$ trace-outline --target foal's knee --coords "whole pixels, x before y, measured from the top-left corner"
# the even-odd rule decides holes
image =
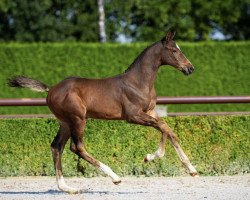
[[[77,154],[80,153],[86,153],[86,151],[84,147],[83,148],[83,144],[79,143],[80,144],[76,144],[73,142],[71,142],[70,149],[72,152]]]
[[[60,154],[60,150],[58,146],[53,143],[51,145],[51,151],[53,158],[57,158]]]
[[[53,141],[51,144],[51,151],[54,152],[59,151],[60,147],[59,146],[56,142]]]
[[[179,140],[177,136],[172,132],[171,131],[168,135],[168,139],[171,141],[174,146],[177,146],[179,142]]]

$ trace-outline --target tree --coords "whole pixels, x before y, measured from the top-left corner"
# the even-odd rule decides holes
[[[233,15],[237,14],[237,18],[235,18],[235,20],[230,23],[227,23],[226,17],[223,21],[224,22],[219,24],[219,29],[226,35],[228,35],[232,38],[230,39],[239,40],[249,40],[250,38],[250,1],[247,3],[243,1],[242,2],[239,6],[238,3],[240,2],[236,2],[234,8],[231,8],[234,10]]]
[[[100,42],[104,43],[104,41],[105,43],[107,39],[106,38],[105,23],[105,19],[104,4],[104,0],[96,0],[98,1],[98,5],[99,21],[98,20],[99,28],[99,34]]]
[[[109,31],[110,37],[113,38],[122,33],[125,33],[128,38],[131,38],[135,41],[154,40],[159,37],[160,34],[172,27],[177,30],[177,39],[193,41],[194,40],[209,40],[212,30],[218,30],[233,37],[231,38],[236,40],[250,38],[245,36],[245,34],[249,36],[250,6],[249,0],[230,0],[224,1],[212,0],[208,1],[198,0],[184,0],[180,1],[176,0],[157,0],[153,1],[139,0],[122,1],[116,0],[112,0],[107,3],[108,10],[107,8],[108,27],[114,29],[113,31]]]
[[[97,5],[95,1],[89,0],[66,0],[68,1],[60,0],[42,0],[44,1],[36,0],[31,1],[29,0],[2,0],[4,2],[0,8],[0,34],[1,40],[30,41],[63,41],[68,40],[91,41],[98,41],[98,35],[96,34],[98,31],[97,20],[98,16],[96,11]]]
[[[250,3],[245,3],[248,1],[242,0],[233,0],[221,1],[213,0],[205,2],[201,0],[191,0],[191,5],[192,9],[190,15],[193,21],[196,34],[196,38],[194,39],[201,40],[206,40],[210,39],[209,35],[214,28],[229,36],[229,38],[238,40],[243,38],[239,32],[247,32],[247,30],[242,31],[242,27],[247,27],[247,22],[243,25],[241,22],[243,17],[249,24],[250,16],[250,11],[249,9]],[[243,9],[241,8],[245,8],[248,7],[248,11]]]

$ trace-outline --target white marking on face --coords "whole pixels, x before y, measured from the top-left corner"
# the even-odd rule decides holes
[[[176,46],[180,51],[180,48],[177,43]]]

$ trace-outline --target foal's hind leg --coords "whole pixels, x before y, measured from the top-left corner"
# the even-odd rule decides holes
[[[104,164],[99,161],[91,156],[86,150],[84,146],[84,129],[86,122],[85,118],[84,120],[83,120],[78,117],[75,118],[74,123],[71,128],[71,135],[72,139],[71,146],[71,151],[72,151],[85,160],[112,178],[113,182],[113,183],[118,184],[121,182],[120,178],[113,172],[111,168]]]
[[[80,191],[71,187],[67,186],[64,180],[62,171],[61,158],[65,145],[68,140],[70,136],[70,132],[68,127],[66,124],[62,123],[61,122],[60,128],[58,132],[51,145],[51,149],[53,158],[56,175],[56,176],[58,187],[61,190],[68,193],[76,193],[80,192]]]

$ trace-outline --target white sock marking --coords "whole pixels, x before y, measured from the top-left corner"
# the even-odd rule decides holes
[[[153,154],[147,154],[146,157],[147,161],[151,161],[154,160],[154,159],[159,157],[160,158],[164,156],[165,152],[166,151],[164,151],[160,148]]]
[[[58,178],[57,179],[58,188],[63,191],[71,194],[74,194],[82,192],[81,190],[78,190],[72,187],[67,186],[67,185],[64,180],[63,176],[62,176]]]
[[[120,177],[112,171],[112,169],[108,166],[100,162],[100,166],[99,169],[103,172],[109,176],[113,179],[113,182],[120,182]]]

